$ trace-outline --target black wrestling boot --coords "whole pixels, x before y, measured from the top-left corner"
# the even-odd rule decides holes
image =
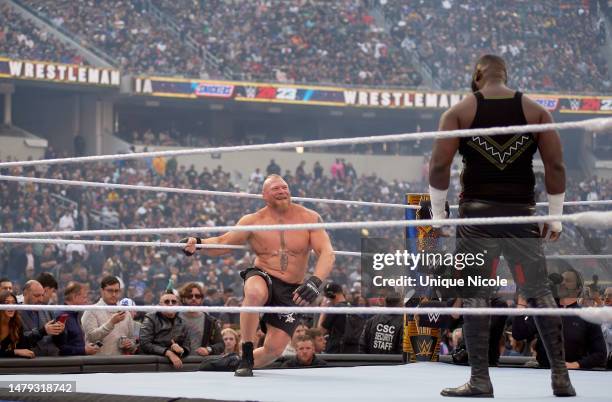
[[[199,368],[200,371],[221,371],[230,372],[234,371],[239,367],[241,360],[240,356],[236,353],[232,353],[222,356],[210,356],[204,359],[201,364]]]
[[[252,342],[244,342],[242,345],[242,358],[238,367],[235,371],[235,376],[242,377],[253,377],[254,358],[253,353],[254,347]]]
[[[577,395],[571,383],[565,361],[564,338],[562,323],[560,316],[535,316],[534,319],[536,326],[540,335],[540,339],[546,351],[550,363],[553,394],[559,397],[572,397]],[[535,299],[536,307],[543,308],[558,308],[551,294]]]
[[[489,316],[464,315],[464,321],[463,332],[468,354],[468,357],[471,368],[471,373],[470,380],[463,385],[455,388],[446,388],[441,391],[441,396],[454,397],[478,397],[493,398],[493,388],[490,380],[488,367],[489,363],[488,359],[489,341]],[[487,307],[488,301],[484,299],[476,299],[471,298],[463,300],[463,307]]]

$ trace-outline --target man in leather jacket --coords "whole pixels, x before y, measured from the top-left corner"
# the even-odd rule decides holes
[[[140,350],[142,354],[152,354],[167,357],[170,361],[174,368],[179,369],[182,367],[182,358],[189,354],[187,329],[183,321],[176,312],[152,312],[145,315],[140,332]],[[165,306],[176,306],[180,303],[178,298],[170,289],[161,296],[159,304]]]

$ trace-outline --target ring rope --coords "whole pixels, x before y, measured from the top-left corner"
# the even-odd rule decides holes
[[[111,183],[57,179],[38,178],[30,177],[0,175],[0,180],[19,182],[28,182],[44,184],[54,184],[72,186],[77,186],[126,190],[161,192],[166,192],[184,194],[222,196],[241,198],[258,199],[263,199],[262,194],[257,194],[241,192],[232,192],[209,190],[191,189],[141,185],[135,185]],[[413,205],[390,203],[363,201],[331,199],[314,198],[306,197],[292,197],[292,201],[363,206],[372,207],[384,207],[406,209],[419,209],[419,205]],[[568,201],[564,202],[564,206],[583,206],[612,205],[612,200],[597,200],[595,201]],[[540,202],[535,205],[541,207],[547,206],[549,202]],[[450,209],[457,209],[459,205],[451,205]]]
[[[259,225],[216,226],[198,227],[126,229],[104,230],[70,231],[24,232],[15,233],[7,232],[0,233],[0,237],[10,237],[17,238],[58,236],[59,237],[81,236],[124,235],[150,235],[192,233],[246,232],[259,231],[277,231],[320,230],[325,229],[332,230],[365,228],[369,229],[399,227],[436,226],[489,225],[543,223],[556,221],[573,223],[585,227],[606,229],[612,225],[612,211],[590,211],[564,215],[528,216],[495,217],[475,218],[461,218],[422,220],[398,220],[376,221],[291,224]]]
[[[100,155],[66,158],[61,158],[25,161],[1,162],[0,168],[23,166],[50,165],[70,163],[78,163],[108,161],[188,155],[237,152],[244,151],[289,149],[299,147],[317,147],[403,141],[412,140],[437,139],[492,135],[514,134],[540,132],[552,130],[579,129],[600,132],[612,128],[612,118],[595,118],[573,122],[552,123],[471,129],[464,129],[449,131],[435,131],[359,137],[301,141],[233,146],[159,151],[124,154]]]
[[[18,176],[8,176],[0,175],[0,180],[49,184],[58,184],[62,185],[105,188],[116,189],[145,191],[178,193],[200,195],[225,196],[230,197],[256,199],[263,199],[262,194],[257,194],[241,192],[231,192],[208,190],[178,188],[140,185],[134,185],[110,183],[54,179],[37,178]],[[399,208],[406,209],[419,209],[419,206],[402,204],[348,200],[326,199],[303,197],[291,197],[292,201],[352,205],[379,207]],[[611,205],[612,200],[608,200]]]
[[[163,306],[157,305],[139,306],[85,305],[36,305],[14,304],[0,304],[0,310],[53,311],[108,311],[112,312],[125,311],[158,312],[195,312],[220,313],[237,313],[316,314],[413,314],[417,315],[430,314],[453,315],[473,315],[480,316],[484,315],[507,316],[577,316],[593,318],[609,322],[612,318],[612,307],[590,307],[578,309],[544,308],[490,308],[434,307],[308,307],[286,306]]]
[[[184,248],[186,243],[177,243],[157,241],[116,241],[94,240],[72,239],[50,239],[28,238],[4,238],[0,237],[0,243],[20,243],[43,244],[76,244],[91,245],[120,246],[135,247],[139,246],[148,247]],[[546,256],[547,259],[566,260],[601,259],[612,259],[612,254],[596,254],[574,255],[550,255]],[[251,250],[249,246],[235,245],[203,244],[195,244],[196,248],[201,249],[223,249],[246,250]],[[334,250],[334,255],[361,257],[363,253],[356,251],[350,251]]]

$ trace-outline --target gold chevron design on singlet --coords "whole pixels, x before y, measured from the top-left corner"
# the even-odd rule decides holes
[[[499,169],[503,170],[517,158],[534,143],[530,134],[517,134],[503,144],[498,143],[492,136],[473,136],[466,144],[476,150]]]

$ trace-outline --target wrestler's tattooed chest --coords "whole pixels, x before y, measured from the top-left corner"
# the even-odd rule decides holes
[[[280,231],[280,248],[279,252],[280,262],[280,268],[282,272],[286,271],[288,266],[289,260],[289,256],[287,250],[287,246],[285,237],[286,233],[285,231]],[[278,224],[284,224],[284,220],[280,219]]]

